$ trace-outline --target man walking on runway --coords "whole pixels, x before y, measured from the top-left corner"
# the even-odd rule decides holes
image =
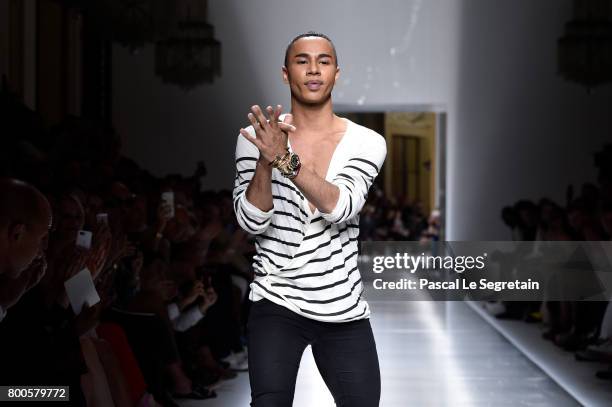
[[[331,40],[323,34],[310,32],[297,36],[287,47],[282,74],[291,91],[291,114],[281,115],[282,106],[267,107],[265,115],[260,106],[253,106],[248,116],[251,126],[240,130],[236,150],[236,175],[233,194],[236,215],[240,226],[256,237],[256,253],[253,264],[255,275],[249,298],[253,301],[247,327],[252,407],[288,407],[292,405],[299,364],[304,350],[310,343],[316,364],[337,405],[342,407],[372,407],[380,405],[380,374],[376,347],[369,321],[370,311],[368,304],[362,297],[363,286],[357,264],[359,213],[365,202],[369,188],[380,170],[386,156],[385,139],[375,132],[334,114],[331,93],[340,72],[335,48]]]

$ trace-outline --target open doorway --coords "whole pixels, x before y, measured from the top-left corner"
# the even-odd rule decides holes
[[[383,193],[389,206],[398,212],[398,218],[402,219],[407,231],[398,231],[391,234],[390,240],[420,240],[429,237],[435,240],[444,240],[445,234],[446,204],[445,200],[446,158],[446,113],[435,109],[426,109],[411,111],[382,110],[378,111],[356,111],[346,107],[340,115],[377,132],[385,137],[387,144],[387,157],[373,188]],[[432,217],[436,217],[438,222],[437,233],[429,233],[427,229]]]

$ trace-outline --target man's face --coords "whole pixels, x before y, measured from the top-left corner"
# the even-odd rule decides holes
[[[9,258],[9,268],[7,276],[10,278],[17,278],[36,259],[43,256],[47,247],[48,239],[48,234],[52,220],[50,208],[46,202],[42,215],[38,220],[26,225],[16,225],[9,230],[9,244],[8,248]]]
[[[339,69],[337,65],[331,43],[324,38],[316,37],[305,37],[296,41],[290,48],[287,60],[287,66],[283,68],[283,78],[285,83],[289,84],[292,97],[304,104],[311,105],[318,105],[327,101],[330,97],[334,85],[339,76]]]

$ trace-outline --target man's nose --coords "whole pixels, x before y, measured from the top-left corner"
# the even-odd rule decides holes
[[[308,74],[312,74],[316,75],[320,74],[320,71],[318,63],[316,61],[314,62],[309,63],[308,68]]]

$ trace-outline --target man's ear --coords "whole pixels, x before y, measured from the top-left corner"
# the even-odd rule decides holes
[[[289,76],[287,68],[284,65],[282,68],[283,82],[286,84],[290,83],[289,82]]]
[[[25,224],[21,223],[15,223],[11,225],[10,224],[8,236],[10,242],[17,242],[21,240],[24,236],[26,232],[26,229]]]
[[[339,79],[340,75],[340,67],[338,66],[336,66],[335,80],[333,81],[335,82]]]

